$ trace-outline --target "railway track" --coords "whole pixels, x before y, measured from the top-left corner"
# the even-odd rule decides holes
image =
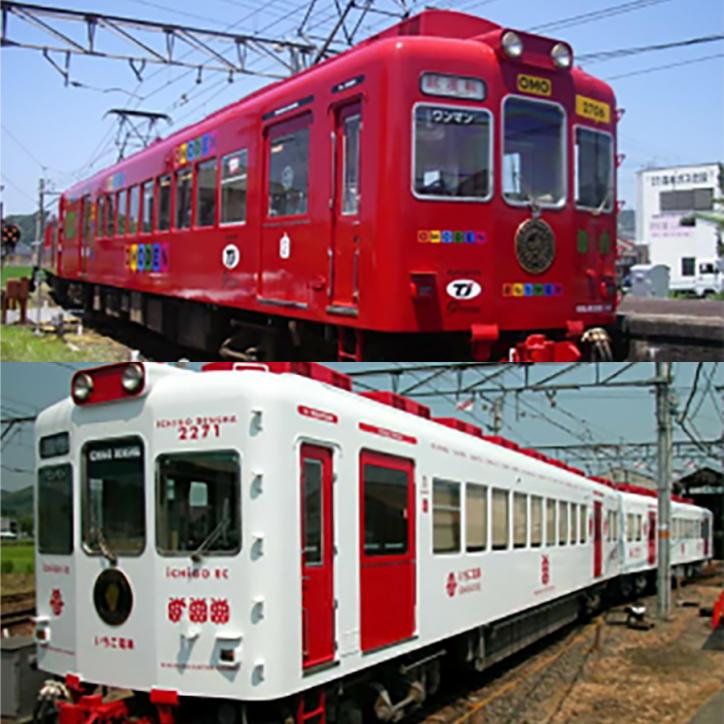
[[[34,592],[20,592],[18,593],[3,595],[0,604],[0,629],[11,631],[22,625],[30,624],[32,618],[35,614],[35,596]]]
[[[9,629],[23,624],[27,624],[31,622],[32,618],[35,614],[35,606],[27,608],[24,608],[6,612],[4,610],[0,615],[0,626],[4,629],[8,628]]]

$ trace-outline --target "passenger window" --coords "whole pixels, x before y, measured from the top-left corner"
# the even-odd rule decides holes
[[[143,199],[142,222],[142,231],[149,234],[152,230],[153,220],[153,181],[148,181],[143,184],[143,190],[142,195]]]
[[[566,545],[568,541],[568,503],[559,500],[558,509],[558,515],[559,545]]]
[[[433,483],[433,553],[441,553],[460,552],[461,523],[460,518],[460,483],[435,479]]]
[[[628,542],[634,541],[634,515],[629,513],[627,516],[627,534],[626,538]]]
[[[613,142],[611,136],[587,128],[576,128],[575,161],[576,206],[597,211],[611,211],[613,204]]]
[[[37,498],[38,514],[37,529],[39,553],[57,555],[70,554],[73,550],[73,498],[71,465],[66,464],[39,468],[38,473],[38,485]]]
[[[360,154],[359,143],[361,118],[358,114],[346,118],[344,122],[343,175],[343,192],[342,215],[356,215],[359,210],[359,174]]]
[[[216,210],[216,171],[217,163],[215,158],[202,162],[197,165],[196,208],[196,225],[200,227],[212,226],[215,224]]]
[[[114,234],[114,199],[114,195],[110,194],[106,196],[106,237],[112,237]]]
[[[269,177],[269,217],[302,215],[308,212],[308,170],[309,128],[306,127],[270,140]]]
[[[247,150],[243,150],[223,156],[222,163],[221,196],[221,224],[242,223],[246,221],[247,169]]]
[[[513,501],[513,518],[514,540],[514,547],[517,548],[525,547],[527,542],[527,495],[514,492]]]
[[[97,205],[97,214],[96,221],[97,235],[100,239],[105,236],[105,197],[101,196],[98,200]]]
[[[240,469],[238,453],[230,451],[214,451],[210,452],[188,452],[162,455],[157,458],[157,548],[162,553],[171,555],[192,553],[201,549],[206,554],[232,554],[239,551],[241,543],[240,498]]]
[[[477,552],[485,550],[487,546],[487,486],[468,483],[466,487],[466,548],[468,552]]]
[[[556,504],[554,500],[548,499],[546,501],[546,546],[554,546],[556,542],[556,535],[555,518]]]
[[[493,539],[492,546],[493,550],[500,550],[507,549],[509,544],[509,496],[508,492],[503,490],[492,489],[492,510],[493,520],[492,529]]]
[[[116,235],[119,236],[125,235],[126,231],[127,207],[127,191],[118,192],[117,197],[118,214],[117,217],[117,228]]]
[[[180,170],[176,174],[176,219],[175,228],[180,229],[190,228],[191,222],[192,180],[192,172],[190,168]]]
[[[583,544],[586,542],[587,528],[587,510],[585,505],[581,505],[579,509],[580,518],[579,525],[579,543]]]
[[[642,516],[637,514],[636,519],[636,541],[642,541]]]
[[[137,185],[131,188],[129,198],[128,227],[127,232],[132,235],[136,234],[139,229],[140,201],[140,186]]]
[[[75,209],[70,209],[65,212],[64,223],[64,235],[66,239],[76,239],[78,231],[77,212]]]
[[[90,195],[88,195],[83,197],[82,211],[83,215],[82,230],[82,240],[84,244],[88,244],[92,238],[92,203]]]
[[[407,552],[408,546],[408,473],[404,470],[366,462],[363,467],[364,511],[365,540],[364,545],[365,554],[377,556],[388,555],[397,555]]]
[[[578,507],[576,503],[571,503],[570,516],[570,524],[571,528],[570,533],[570,538],[571,544],[576,544],[577,540],[577,534],[578,516]]]
[[[539,496],[531,496],[531,547],[540,547],[542,544],[543,528],[543,499]]]
[[[303,553],[305,565],[319,565],[323,561],[322,516],[323,505],[322,496],[322,484],[323,466],[321,461],[316,459],[303,459],[303,488],[304,494],[302,527],[303,525],[304,546]]]
[[[116,553],[139,555],[145,546],[145,496],[144,453],[143,444],[137,436],[89,443],[84,446],[82,454],[83,464],[83,480],[82,484],[83,502],[83,544],[89,552],[100,553],[103,548]]]
[[[158,195],[157,226],[158,230],[163,231],[169,230],[170,226],[171,210],[171,175],[165,175],[159,178],[158,191]]]

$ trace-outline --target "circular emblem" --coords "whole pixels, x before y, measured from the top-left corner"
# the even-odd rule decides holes
[[[551,228],[546,222],[540,219],[530,219],[521,224],[516,233],[515,242],[516,253],[520,266],[529,273],[538,274],[547,270],[551,265],[555,256],[555,237]]]
[[[238,247],[233,244],[229,244],[222,250],[222,263],[227,269],[232,270],[238,265],[240,258],[240,253]]]
[[[129,582],[125,575],[115,568],[111,568],[103,571],[97,578],[93,592],[93,598],[96,610],[101,619],[110,626],[119,626],[126,621],[133,607],[133,596]]]
[[[457,279],[450,282],[446,288],[447,294],[454,299],[459,300],[464,300],[473,299],[481,293],[482,289],[481,285],[475,281],[470,279]]]

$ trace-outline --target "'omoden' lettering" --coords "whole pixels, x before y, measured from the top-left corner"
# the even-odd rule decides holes
[[[524,74],[517,75],[517,88],[520,92],[549,97],[552,95],[552,82],[544,77],[532,76]]]

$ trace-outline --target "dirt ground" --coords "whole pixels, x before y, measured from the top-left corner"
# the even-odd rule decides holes
[[[533,655],[523,657],[490,680],[485,687],[456,700],[425,719],[429,723],[481,724],[485,722],[515,722],[597,724],[610,722],[615,724],[686,723],[709,698],[724,687],[724,650],[703,648],[711,635],[710,618],[699,616],[699,607],[711,607],[724,586],[724,576],[721,567],[715,575],[674,591],[672,613],[669,621],[661,622],[656,619],[656,599],[654,595],[643,599],[654,628],[648,631],[634,630],[618,623],[625,617],[618,609],[581,628],[575,629]]]

